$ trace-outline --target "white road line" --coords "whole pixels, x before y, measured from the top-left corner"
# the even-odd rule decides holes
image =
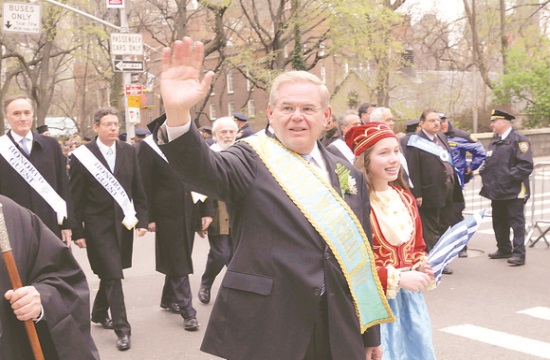
[[[550,359],[550,343],[548,343],[519,336],[468,324],[453,326],[441,329],[441,331],[490,344],[526,354],[537,356],[544,359]]]
[[[550,308],[544,307],[533,307],[535,308],[524,309],[526,310],[519,311],[516,313],[528,315],[533,317],[545,320],[550,320]]]

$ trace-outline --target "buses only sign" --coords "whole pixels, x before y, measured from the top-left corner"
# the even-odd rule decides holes
[[[2,19],[3,23],[2,28],[2,32],[9,32],[33,34],[40,34],[41,24],[41,8],[40,4],[7,2],[4,2],[3,7],[3,15]]]

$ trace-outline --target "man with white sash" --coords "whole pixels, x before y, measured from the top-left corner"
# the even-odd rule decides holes
[[[33,211],[66,245],[70,247],[74,220],[72,216],[72,203],[70,199],[69,183],[66,171],[66,162],[58,142],[53,138],[41,135],[31,131],[34,114],[32,101],[25,96],[10,97],[4,102],[3,111],[4,117],[11,129],[8,133],[0,137],[0,193],[10,198],[19,204]]]
[[[136,149],[130,145],[118,140],[119,126],[118,111],[113,108],[101,108],[94,115],[93,129],[98,135],[96,140],[83,145],[72,152],[71,161],[70,185],[74,203],[77,225],[74,230],[75,245],[87,249],[87,254],[92,270],[100,277],[100,286],[92,308],[92,321],[108,329],[114,329],[118,338],[116,346],[120,350],[128,350],[131,346],[130,338],[131,328],[127,319],[121,280],[123,276],[123,269],[131,267],[134,227],[138,236],[143,236],[147,230],[147,204],[140,175]]]
[[[378,324],[394,320],[374,271],[370,245],[371,233],[369,220],[370,206],[364,178],[360,172],[348,163],[327,152],[317,141],[332,113],[328,90],[316,76],[303,71],[284,73],[276,78],[271,91],[267,114],[275,135],[253,135],[221,152],[211,151],[190,119],[190,109],[206,96],[214,74],[208,71],[201,81],[204,46],[186,37],[164,52],[161,88],[166,115],[156,120],[161,125],[158,131],[153,132],[169,162],[189,185],[204,194],[226,202],[231,222],[231,235],[235,245],[235,251],[217,295],[201,350],[227,359],[300,360],[344,359],[349,360],[371,359],[373,349],[380,356]]]
[[[142,141],[133,145],[138,147],[138,156],[143,184],[148,202],[148,230],[155,233],[155,266],[157,271],[165,275],[164,283],[160,299],[160,307],[173,313],[181,315],[183,319],[183,328],[188,331],[197,331],[199,327],[199,322],[197,318],[197,311],[192,302],[193,299],[189,277],[194,272],[192,254],[196,231],[202,236],[213,218],[212,199],[199,201],[170,165],[151,135]]]
[[[419,124],[422,130],[409,138],[405,154],[409,170],[410,179],[415,187],[410,189],[416,199],[422,221],[423,232],[427,251],[431,250],[448,227],[454,223],[453,201],[455,196],[462,196],[460,185],[452,163],[451,151],[444,134],[440,132],[440,122],[439,113],[434,109],[426,109],[421,115]],[[443,270],[443,274],[452,274],[452,270],[448,268]]]

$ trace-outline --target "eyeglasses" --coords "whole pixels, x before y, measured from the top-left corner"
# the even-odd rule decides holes
[[[275,107],[283,114],[288,115],[292,114],[296,112],[296,109],[300,109],[299,110],[301,114],[309,115],[313,115],[317,113],[321,108],[319,107],[315,107],[311,105],[307,105],[301,106],[301,107],[289,104],[285,104]]]

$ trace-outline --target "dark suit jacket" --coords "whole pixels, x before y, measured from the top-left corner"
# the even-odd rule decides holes
[[[69,249],[40,221],[38,217],[6,197],[0,195],[0,202],[3,206],[3,211],[10,242],[21,280],[24,285],[32,285],[39,291],[44,311],[44,318],[35,325],[41,344],[46,359],[79,359],[88,360],[99,359],[99,355],[90,333],[90,295],[85,275]],[[17,320],[8,301],[4,299],[0,304],[0,360],[34,360],[23,322]],[[2,295],[8,290],[13,288],[2,257],[0,257],[0,291]]]
[[[212,206],[208,207],[201,202],[194,205],[190,192],[169,164],[146,143],[142,142],[138,146],[138,155],[143,183],[148,202],[148,208],[149,222],[156,222],[156,270],[167,275],[181,276],[193,273],[192,252],[195,231],[200,229],[202,216],[213,216]]]
[[[73,233],[73,239],[86,238],[87,254],[92,269],[100,278],[109,279],[123,279],[122,269],[131,267],[133,240],[133,231],[128,230],[122,223],[124,216],[123,211],[113,198],[73,154],[71,157],[70,188],[74,200],[75,214],[78,224]],[[147,204],[139,170],[136,149],[130,145],[117,140],[116,145],[116,155],[114,175],[133,202],[139,221],[135,228],[147,228]],[[109,169],[107,162],[100,151],[96,140],[84,145]]]
[[[433,208],[441,208],[445,206],[445,196],[446,188],[445,184],[447,177],[444,162],[437,156],[412,146],[408,146],[405,154],[409,170],[409,176],[414,186],[411,190],[415,198],[422,197],[422,207]],[[439,143],[445,147],[448,151],[450,156],[450,149],[447,143],[447,139],[443,133],[437,133]],[[430,140],[423,131],[419,131],[417,135],[422,138]],[[455,186],[458,186],[458,180],[455,173]],[[459,191],[460,195],[463,192]]]
[[[75,224],[72,214],[73,212],[68,179],[66,171],[66,162],[58,142],[53,138],[33,133],[33,140],[32,149],[29,160],[52,187],[67,203],[68,219],[66,219],[61,227],[58,225],[56,213],[50,206],[7,162],[1,155],[0,158],[0,194],[7,196],[22,206],[32,210],[46,225],[51,230],[59,237],[61,228],[65,229],[72,228]],[[13,141],[10,130],[8,137]]]
[[[193,124],[191,131],[161,147],[170,162],[187,183],[198,188],[203,192],[226,202],[231,220],[231,236],[237,245],[219,291],[200,350],[233,360],[268,359],[302,360],[309,344],[319,310],[321,285],[326,284],[330,341],[333,359],[359,360],[365,359],[365,350],[358,321],[347,284],[339,265],[323,239],[289,198],[248,144],[239,142],[225,151],[217,152],[210,151]],[[364,178],[361,172],[325,151],[319,143],[320,149],[327,163],[332,185],[340,193],[335,167],[338,161],[348,168],[357,181],[358,193],[344,198],[356,214],[370,239],[370,204]]]

